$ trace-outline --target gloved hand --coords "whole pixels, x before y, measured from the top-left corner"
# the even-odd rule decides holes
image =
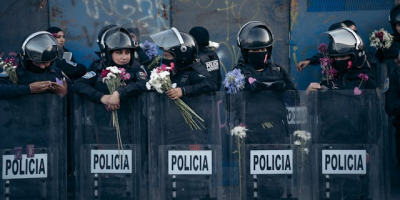
[[[278,92],[285,91],[286,87],[286,85],[284,81],[280,80],[273,82],[270,87],[271,90],[276,91],[280,91]]]

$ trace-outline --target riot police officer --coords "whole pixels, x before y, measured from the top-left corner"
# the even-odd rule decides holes
[[[101,46],[100,50],[101,56],[100,62],[93,62],[89,69],[91,71],[81,78],[77,80],[75,85],[76,93],[94,102],[101,103],[108,105],[112,111],[119,108],[119,102],[127,97],[141,94],[142,92],[146,90],[145,83],[147,76],[143,68],[141,68],[139,63],[133,59],[134,49],[134,44],[127,30],[121,27],[112,27],[104,32],[99,42]],[[100,77],[102,69],[110,66],[116,66],[119,68],[124,68],[131,75],[129,80],[126,81],[126,86],[118,88],[113,94],[110,94],[106,85]]]
[[[135,57],[139,62],[140,64],[145,65],[149,64],[150,61],[151,63],[151,59],[149,57],[141,47],[140,44],[140,33],[138,27],[132,24],[126,24],[121,27],[123,27],[127,29],[131,36],[133,41],[135,42]]]
[[[3,72],[0,76],[0,98],[4,99],[8,99],[36,93],[55,93],[61,96],[65,96],[67,93],[67,82],[62,72],[59,68],[59,64],[67,64],[64,62],[56,62],[56,60],[61,58],[62,51],[53,36],[49,32],[41,31],[29,35],[24,41],[21,47],[21,52],[18,66],[15,71],[18,80],[10,80],[10,74]],[[56,81],[56,78],[63,80],[62,82]]]
[[[195,27],[194,27],[189,31],[190,35],[192,35],[196,41],[199,48],[199,57],[201,61],[205,66],[207,70],[211,75],[212,79],[217,85],[218,86],[217,90],[219,90],[221,85],[222,78],[221,77],[220,64],[220,60],[214,48],[213,50],[212,47],[208,47],[209,45],[209,34],[208,30],[203,27],[199,26]]]
[[[235,67],[241,71],[245,78],[244,92],[243,96],[237,99],[237,95],[230,95],[231,101],[231,111],[235,111],[233,124],[241,123],[245,124],[249,130],[247,133],[245,141],[247,145],[255,144],[259,145],[268,144],[284,144],[289,143],[288,125],[287,118],[287,111],[284,96],[291,93],[286,90],[294,90],[293,93],[296,94],[295,88],[287,72],[282,66],[272,63],[270,60],[272,53],[274,39],[273,34],[269,27],[261,21],[250,21],[241,27],[237,35],[237,44],[240,49],[242,58]],[[258,177],[258,192],[257,196],[262,199],[265,198],[278,199],[283,197],[284,186],[279,177],[267,177]],[[254,195],[253,178],[248,178],[246,185],[246,195],[250,200]],[[245,173],[250,171],[250,166],[247,161]],[[290,98],[298,95],[288,95]]]
[[[380,132],[375,130],[376,125],[379,127],[379,122],[373,120],[379,113],[379,105],[376,92],[377,85],[371,77],[368,77],[369,65],[362,40],[354,31],[348,28],[341,28],[332,31],[326,32],[326,44],[328,44],[328,56],[333,59],[332,67],[335,71],[328,80],[324,80],[319,83],[311,83],[307,89],[309,96],[317,98],[314,102],[310,107],[309,111],[311,115],[317,117],[314,130],[317,130],[313,137],[313,142],[320,144],[347,144],[350,146],[353,144],[360,144],[373,143],[377,141]],[[328,177],[330,179],[320,178],[319,186],[320,184],[319,193],[321,198],[326,197],[326,185],[324,181],[329,181],[329,194],[331,199],[341,199],[345,198],[354,199],[362,199],[369,196],[369,179],[342,175]],[[310,92],[320,90],[318,93]],[[340,92],[333,92],[340,89]]]

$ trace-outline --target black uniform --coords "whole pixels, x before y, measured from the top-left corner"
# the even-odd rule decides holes
[[[386,98],[385,99],[385,109],[387,114],[394,117],[392,123],[392,124],[396,129],[395,139],[396,141],[396,155],[398,160],[400,161],[400,108],[400,100],[399,96],[400,90],[400,69],[396,68],[389,78],[389,87],[387,91],[385,93]]]
[[[211,80],[215,82],[217,85],[217,92],[220,88],[222,80],[220,69],[220,60],[216,52],[211,50],[210,49],[206,47],[200,46],[199,49],[199,57],[201,61],[206,67],[207,71],[211,74]]]
[[[87,69],[85,65],[78,63],[75,61],[74,57],[71,57],[71,60],[68,60],[68,61],[64,59],[60,60],[57,60],[57,66],[63,71],[66,76],[72,80],[78,79],[79,78],[86,74]],[[64,52],[69,52],[69,50],[64,48]]]
[[[0,99],[9,99],[18,97],[31,94],[31,92],[29,84],[40,81],[47,81],[56,82],[56,78],[60,79],[64,78],[64,76],[59,68],[55,67],[58,65],[54,61],[51,66],[47,67],[44,71],[40,73],[36,73],[28,69],[33,65],[31,62],[28,62],[27,68],[25,68],[20,65],[16,69],[17,75],[19,80],[18,84],[12,84],[6,75],[0,73]],[[49,90],[44,93],[54,93]]]
[[[94,102],[101,103],[101,99],[103,95],[110,94],[106,84],[102,80],[100,76],[103,68],[103,64],[99,60],[92,63],[87,74],[89,76],[85,76],[77,80],[74,85],[74,89],[78,95],[80,95]],[[120,95],[120,100],[130,96],[136,96],[147,90],[145,84],[147,79],[147,75],[143,68],[141,68],[138,62],[134,61],[132,65],[128,67],[123,66],[126,70],[131,76],[130,80],[125,81],[127,85],[117,89]]]

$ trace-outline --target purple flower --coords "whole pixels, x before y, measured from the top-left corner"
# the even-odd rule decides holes
[[[318,52],[322,54],[326,54],[328,50],[327,45],[325,43],[321,43],[318,47]]]
[[[243,74],[242,75],[240,69],[235,69],[231,71],[230,71],[227,73],[223,82],[224,87],[227,89],[227,94],[234,94],[243,89],[244,87],[244,82],[245,78]]]
[[[146,40],[142,43],[143,49],[148,57],[152,59],[158,55],[158,48],[156,44],[150,42]]]
[[[323,57],[325,58],[320,58],[320,62],[322,66],[327,67],[328,65],[333,63],[333,59],[331,58],[327,58]]]
[[[368,81],[369,78],[368,75],[361,73],[357,76],[360,78],[364,81]]]
[[[63,80],[61,79],[56,78],[56,83],[63,85]]]

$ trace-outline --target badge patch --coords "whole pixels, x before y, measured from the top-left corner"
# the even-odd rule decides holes
[[[219,64],[218,60],[212,60],[214,61],[210,61],[205,63],[207,68],[207,71],[211,72],[212,71],[219,70]]]
[[[69,60],[66,60],[66,64],[67,63],[75,67],[77,66],[77,63],[73,62]]]
[[[82,78],[89,79],[95,76],[97,74],[93,71],[89,71],[91,72],[87,72],[83,77],[82,75]]]
[[[386,78],[384,82],[384,86],[382,91],[383,93],[387,91],[389,88],[389,78]]]
[[[144,72],[138,72],[139,78],[143,80],[146,80],[147,76],[148,75]]]

